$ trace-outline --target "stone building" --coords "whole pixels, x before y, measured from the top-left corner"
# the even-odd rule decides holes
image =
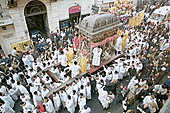
[[[0,0],[0,41],[1,47],[5,54],[5,55],[10,54],[11,50],[11,46],[12,44],[21,42],[27,40],[29,40],[32,33],[35,32],[39,31],[45,35],[45,36],[49,36],[50,31],[55,31],[60,28],[61,30],[74,25],[76,23],[77,23],[83,18],[91,13],[91,7],[95,2],[95,0]]]

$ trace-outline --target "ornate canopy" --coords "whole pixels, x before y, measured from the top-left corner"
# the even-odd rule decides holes
[[[111,14],[104,13],[100,13],[100,14],[91,15],[84,18],[80,23],[77,28],[79,29],[81,34],[82,34],[89,38],[93,38],[97,36],[96,35],[106,32],[119,26],[120,26],[119,22],[120,23],[118,18],[115,15]]]

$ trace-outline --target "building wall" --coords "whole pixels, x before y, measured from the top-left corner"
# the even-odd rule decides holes
[[[25,40],[29,40],[30,38],[28,34],[28,30],[25,18],[24,12],[25,6],[32,0],[17,0],[17,7],[11,8],[9,8],[9,13],[13,21],[13,25],[9,25],[7,26],[7,30],[3,30],[0,26],[0,38],[1,44],[3,49],[6,54],[9,54],[11,50],[11,46],[13,43],[17,43],[22,41]],[[91,6],[94,4],[95,0],[59,0],[55,2],[51,2],[51,0],[39,0],[44,3],[47,9],[47,13],[48,23],[45,24],[49,26],[49,31],[55,31],[57,27],[58,29],[59,27],[59,21],[69,19],[69,8],[77,4],[79,4],[81,7],[81,15],[83,15],[91,13]],[[12,37],[5,39],[4,40],[3,35],[8,34],[12,33],[11,32],[13,33]]]
[[[12,25],[8,25],[6,26],[0,27],[0,43],[3,50],[6,55],[11,53],[11,44],[12,44],[18,41],[16,35],[13,23]],[[5,27],[6,29],[6,30],[2,28]]]
[[[69,8],[74,5],[79,4],[81,7],[81,11],[82,15],[91,13],[91,5],[94,4],[94,0],[59,0],[56,2],[51,2],[51,0],[39,0],[44,3],[47,9],[48,22],[50,31],[55,31],[57,26],[59,29],[59,21],[62,20],[69,19]],[[10,11],[10,14],[14,22],[15,30],[16,28],[16,33],[18,38],[24,37],[25,38],[30,38],[25,36],[25,31],[28,31],[25,19],[24,13],[24,9],[27,3],[28,3],[32,0],[18,0],[18,6],[16,8],[12,8],[8,11]]]

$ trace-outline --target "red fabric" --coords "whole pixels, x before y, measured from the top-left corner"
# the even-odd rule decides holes
[[[69,9],[69,14],[72,14],[81,12],[81,7],[79,6],[74,6],[70,8]]]
[[[38,110],[41,112],[46,112],[45,108],[42,103],[42,101],[39,105],[40,109]]]
[[[110,41],[114,40],[118,38],[118,35],[113,35],[115,36],[108,37],[104,40],[101,42],[96,43],[92,43],[92,48],[96,48],[95,47],[103,45]]]
[[[82,50],[80,50],[80,54],[81,53],[87,56],[91,54],[90,53],[86,51]]]
[[[79,45],[79,41],[80,41],[78,37],[75,37],[73,38],[74,48],[78,49]]]

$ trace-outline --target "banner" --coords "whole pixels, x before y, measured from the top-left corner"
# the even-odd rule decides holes
[[[129,18],[129,22],[128,25],[132,27],[137,26],[141,24],[144,18],[144,10],[140,11],[142,12],[139,12],[137,16],[135,16],[130,19]]]
[[[33,45],[32,42],[33,41],[27,40],[25,41],[24,41],[17,43],[11,45],[11,49],[12,48],[16,47],[17,51],[25,52],[24,51],[26,50],[24,44],[25,44],[31,47]]]

